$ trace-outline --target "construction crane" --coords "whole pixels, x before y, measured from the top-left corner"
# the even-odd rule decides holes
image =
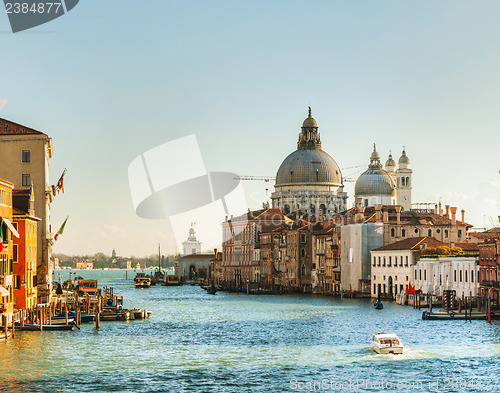
[[[245,180],[256,180],[268,182],[271,180],[275,180],[276,179],[275,177],[267,176],[239,176],[234,178],[234,179]]]

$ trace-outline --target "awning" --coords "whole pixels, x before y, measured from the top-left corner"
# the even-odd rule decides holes
[[[5,223],[11,232],[12,232],[14,236],[18,238],[20,237],[19,234],[12,224],[9,219],[5,218],[2,217],[2,219]]]
[[[0,286],[0,295],[3,296],[8,296],[10,295],[9,291],[2,286]]]

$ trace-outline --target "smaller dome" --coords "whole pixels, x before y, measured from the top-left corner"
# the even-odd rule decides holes
[[[379,169],[369,169],[360,175],[355,184],[355,196],[373,196],[378,195],[393,196],[395,187],[392,179],[388,173],[383,170]]]
[[[305,119],[303,123],[303,128],[317,128],[318,126],[316,121],[313,117],[312,119],[311,111],[311,107],[309,105],[309,111],[308,118]]]
[[[375,161],[380,160],[380,157],[377,151],[376,150],[376,144],[374,144],[374,149],[370,157],[371,162],[372,161]]]
[[[408,158],[404,149],[403,149],[401,157],[399,159],[398,163],[401,164],[409,164],[410,162],[409,158]]]
[[[386,160],[385,166],[388,167],[394,167],[396,166],[396,162],[393,159],[392,154],[390,154],[387,161]]]

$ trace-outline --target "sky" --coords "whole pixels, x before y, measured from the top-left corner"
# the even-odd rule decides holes
[[[346,178],[354,179],[367,167],[374,142],[384,162],[391,150],[396,161],[405,145],[413,174],[413,202],[440,202],[465,209],[466,221],[477,227],[491,227],[500,213],[500,157],[498,150],[500,139],[500,50],[499,2],[495,1],[372,1],[297,0],[250,1],[84,0],[65,15],[39,27],[12,34],[6,13],[0,12],[0,117],[40,130],[53,138],[54,155],[50,162],[50,180],[54,185],[66,167],[65,193],[57,195],[51,208],[53,230],[69,215],[68,225],[52,251],[73,255],[115,251],[122,256],[155,254],[159,242],[164,253],[176,252],[176,245],[188,232],[173,228],[169,219],[146,219],[136,216],[127,178],[130,163],[142,154],[165,143],[194,133],[206,171],[219,171],[251,176],[274,176],[284,158],[296,148],[297,138],[309,104],[319,126],[324,150],[335,159]],[[243,181],[247,208],[258,209],[274,189],[272,182]],[[354,182],[345,182],[352,206]]]

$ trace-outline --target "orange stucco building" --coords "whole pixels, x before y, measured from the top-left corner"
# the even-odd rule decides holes
[[[37,224],[41,219],[35,216],[34,207],[34,193],[32,188],[30,189],[17,189],[13,190],[13,222],[19,234],[19,238],[14,238],[13,251],[13,267],[14,307],[18,309],[30,309],[36,307],[37,303],[37,284],[36,280],[37,270]]]

